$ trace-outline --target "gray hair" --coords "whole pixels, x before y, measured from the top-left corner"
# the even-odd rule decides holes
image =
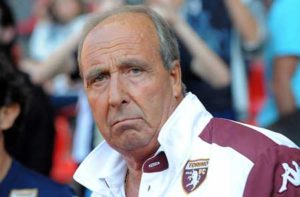
[[[173,60],[180,60],[178,44],[177,40],[174,34],[167,23],[163,18],[154,11],[146,6],[140,5],[135,6],[125,6],[115,9],[104,14],[98,15],[91,18],[91,19],[85,28],[81,41],[78,48],[78,61],[81,66],[81,52],[83,45],[84,40],[89,32],[96,26],[107,18],[111,16],[117,15],[123,13],[140,13],[148,16],[155,26],[160,45],[160,53],[164,66],[167,70],[171,69]]]

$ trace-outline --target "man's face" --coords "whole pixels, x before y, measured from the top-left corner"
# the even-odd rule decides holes
[[[125,154],[132,151],[153,152],[158,147],[157,136],[162,126],[178,104],[182,98],[181,91],[180,67],[177,61],[174,62],[174,68],[170,70],[165,70],[159,51],[159,42],[155,32],[155,28],[151,21],[147,17],[142,14],[132,13],[124,13],[119,15],[107,18],[100,24],[90,31],[83,44],[81,59],[81,70],[86,91],[91,108],[97,125],[101,133],[107,142],[114,148],[120,152]]]

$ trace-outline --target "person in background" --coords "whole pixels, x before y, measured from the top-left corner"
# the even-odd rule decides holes
[[[265,1],[268,11],[268,17],[267,26],[268,36],[266,42],[264,58],[267,93],[267,99],[265,103],[257,117],[257,123],[261,126],[271,128],[278,132],[282,132],[300,145],[300,61],[300,47],[299,43],[300,23],[300,13],[298,9],[300,5],[300,0],[287,0],[283,1],[279,0],[273,0],[271,1]]]
[[[17,49],[18,48],[16,44],[17,33],[15,27],[15,21],[14,17],[10,8],[5,1],[0,1],[0,12],[1,10],[0,24],[1,28],[0,29],[0,49],[11,62],[17,63],[18,60]]]
[[[238,120],[245,118],[247,109],[247,81],[246,68],[242,51],[250,53],[260,47],[263,40],[262,30],[256,18],[252,13],[250,8],[254,1],[230,0],[213,0],[209,1],[203,0],[185,0],[182,5],[181,12],[185,21],[190,25],[205,46],[214,53],[214,56],[202,53],[203,50],[192,48],[194,45],[179,37],[181,42],[186,50],[182,50],[181,57],[183,63],[182,68],[183,81],[186,85],[188,90],[197,95],[204,105],[214,116]],[[197,53],[201,53],[203,57],[199,58]]]
[[[0,55],[0,90],[1,88],[0,97],[0,196],[3,197],[14,196],[49,197],[58,196],[69,197],[73,196],[73,192],[68,186],[64,186],[54,182],[51,180],[37,173],[30,170],[17,161],[13,156],[20,140],[19,135],[26,135],[26,131],[21,129],[24,125],[24,119],[27,115],[29,97],[33,96],[30,87],[27,86],[28,82],[24,74],[20,73],[8,60],[2,52]]]
[[[184,1],[180,0],[148,0],[144,2],[153,9],[165,19],[169,23],[173,30],[179,41],[179,48],[181,53],[189,53],[192,59],[197,62],[193,64],[192,69],[196,70],[196,67],[202,67],[198,71],[207,83],[211,84],[211,86],[218,88],[230,83],[230,74],[228,69],[223,60],[211,50],[187,22],[181,17],[180,12],[182,5]],[[183,68],[189,67],[190,61],[186,63],[185,59],[181,58],[181,63]],[[187,63],[189,65],[184,65]]]
[[[214,196],[247,197],[260,196],[264,197],[275,196],[284,196],[295,197],[300,195],[299,179],[300,151],[296,145],[286,137],[268,130],[236,122],[226,119],[214,118],[205,108],[195,95],[191,93],[186,93],[181,78],[180,56],[177,42],[167,23],[154,11],[144,6],[126,6],[92,19],[86,29],[78,50],[78,56],[79,66],[85,90],[96,124],[105,140],[94,149],[81,164],[74,175],[74,179],[86,187],[92,190],[94,197],[107,196],[133,197],[140,196]]]
[[[19,137],[19,143],[15,145],[14,156],[17,160],[27,167],[49,177],[52,166],[53,149],[55,133],[54,124],[54,113],[48,97],[40,86],[32,84],[29,79],[25,81],[27,86],[30,90],[32,95],[29,99],[29,103],[27,116],[26,116],[21,129],[22,131]],[[0,3],[1,20],[0,29],[0,41],[1,51],[10,62],[13,62],[13,66],[18,70],[19,60],[15,52],[16,45],[18,45],[14,17],[8,5],[3,0]]]
[[[69,36],[75,32],[80,31],[85,21],[85,17],[83,16],[86,10],[85,7],[85,3],[81,0],[51,0],[48,9],[48,17],[37,22],[30,39],[29,46],[30,53],[29,54],[29,59],[25,59],[22,64],[31,64],[32,66],[39,67],[39,63],[46,59],[52,53],[62,46]],[[77,89],[69,75],[61,74],[64,72],[57,72],[55,77],[46,83],[44,87],[53,97],[55,104],[59,106],[63,99],[70,99],[77,96]],[[74,67],[76,67],[74,59],[75,54],[70,54],[62,64],[61,70],[72,73]]]

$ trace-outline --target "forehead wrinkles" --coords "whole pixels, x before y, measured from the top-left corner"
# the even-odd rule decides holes
[[[127,55],[129,51],[130,52],[133,52],[134,50],[138,51],[139,43],[139,41],[135,39],[130,39],[129,41],[128,37],[122,37],[115,39],[112,41],[104,41],[96,43],[92,43],[92,45],[87,45],[85,50],[85,54],[83,54],[87,57],[88,63],[87,61],[88,64],[93,63],[92,61],[96,60],[97,56],[107,55],[111,56],[114,53],[122,52],[125,54],[118,54],[121,55]]]

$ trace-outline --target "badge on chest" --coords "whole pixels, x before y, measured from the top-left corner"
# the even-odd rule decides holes
[[[200,186],[201,184],[205,179],[207,174],[209,161],[208,159],[200,159],[198,160],[189,160],[186,164],[184,168],[182,179],[182,183],[184,190],[188,193],[192,192]]]

